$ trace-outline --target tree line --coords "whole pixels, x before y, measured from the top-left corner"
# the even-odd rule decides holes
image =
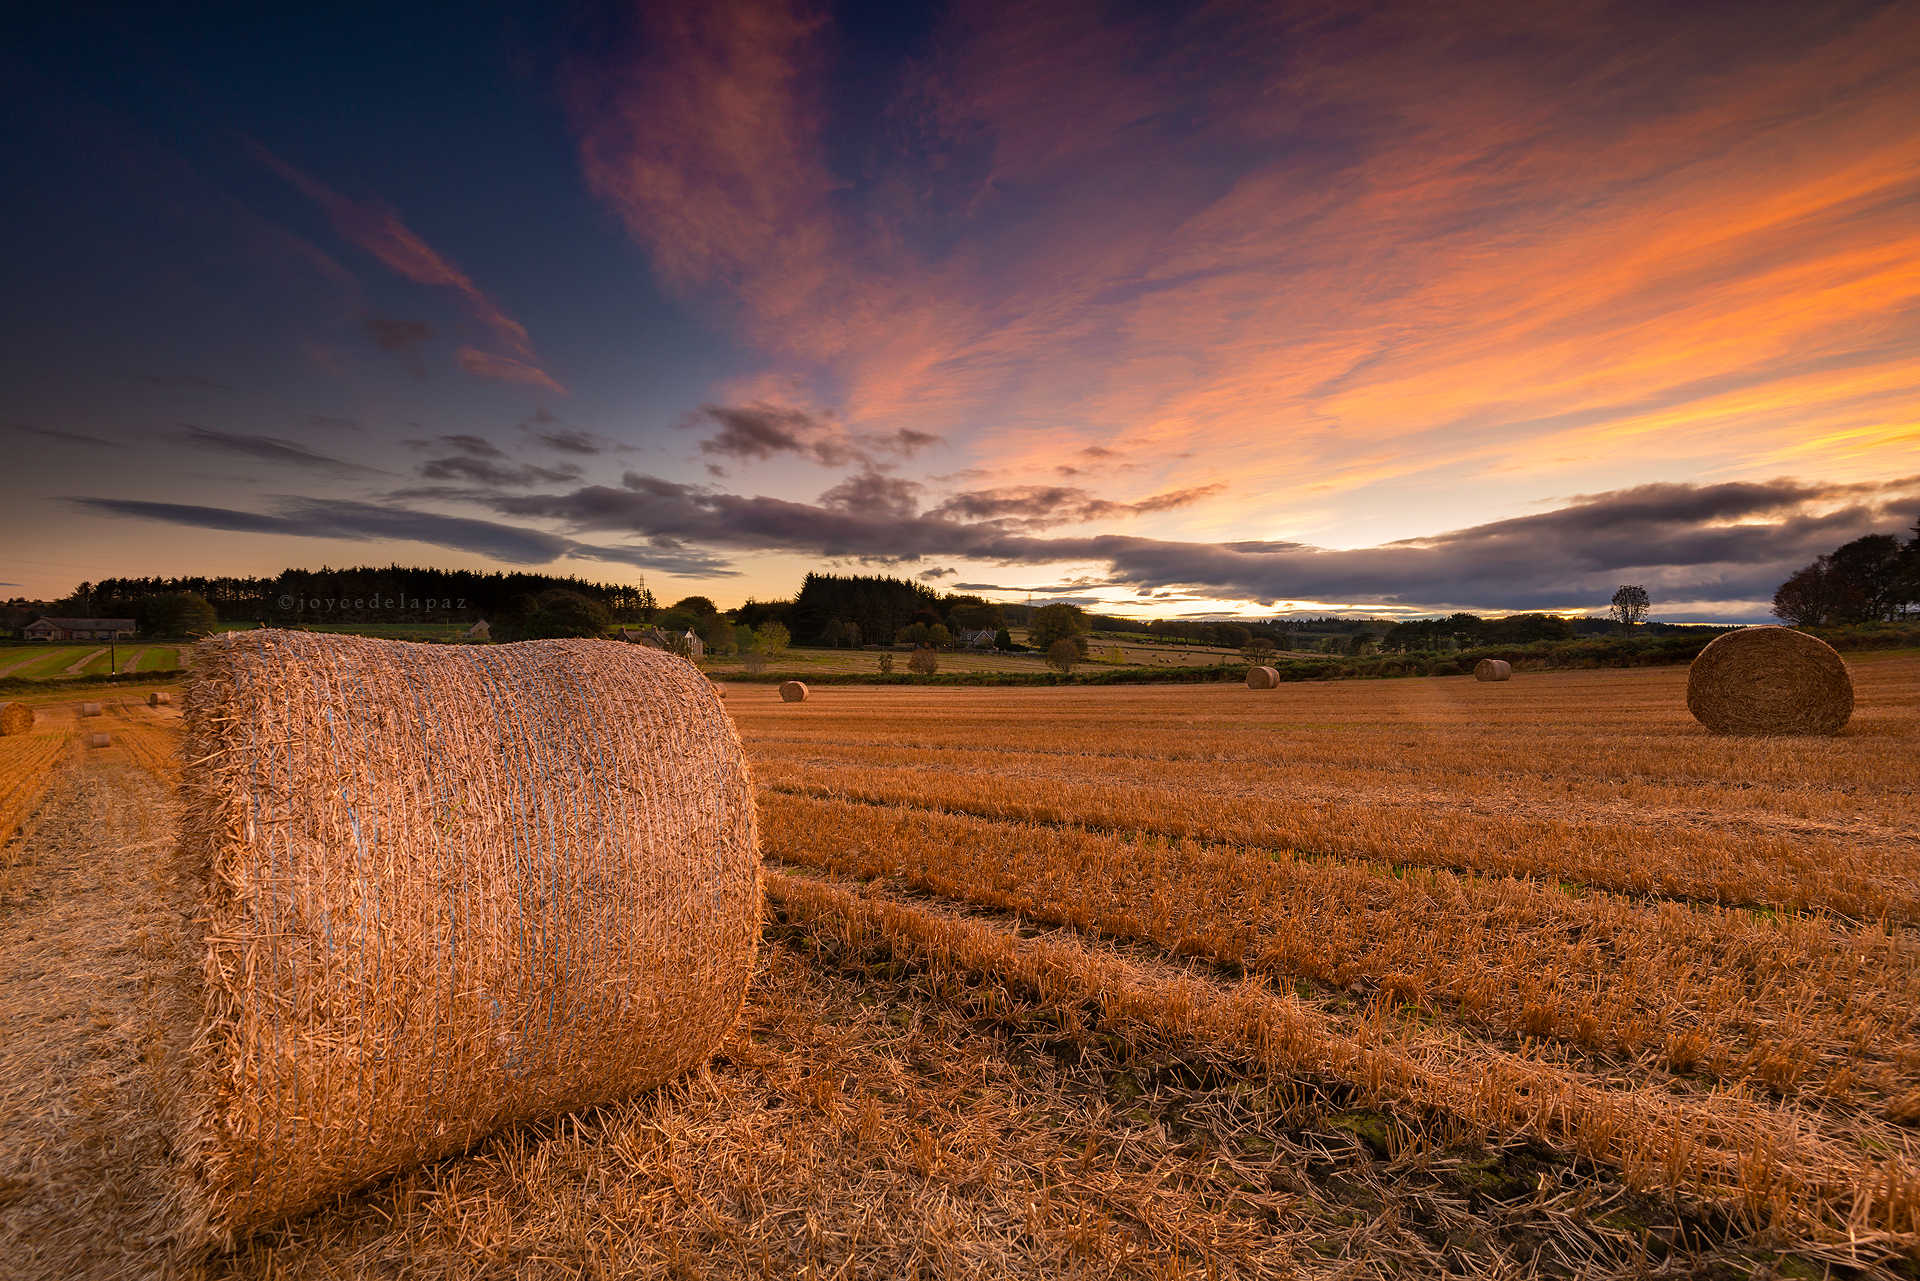
[[[1920,606],[1920,521],[1916,521],[1906,542],[1891,534],[1874,534],[1855,539],[1818,558],[1789,577],[1774,593],[1772,613],[1794,627],[1835,626],[1900,620]]]

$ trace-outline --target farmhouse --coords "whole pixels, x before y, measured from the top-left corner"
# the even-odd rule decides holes
[[[119,640],[131,638],[135,630],[135,619],[54,618],[42,617],[26,625],[22,630],[26,639],[42,641]]]

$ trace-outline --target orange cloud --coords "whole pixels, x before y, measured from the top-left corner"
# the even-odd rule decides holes
[[[470,313],[493,333],[496,341],[512,353],[512,357],[485,354],[468,346],[457,355],[461,369],[479,375],[544,386],[564,394],[564,388],[530,362],[534,356],[526,329],[498,306],[470,278],[405,225],[396,211],[380,203],[355,204],[256,143],[248,142],[257,160],[315,201],[327,215],[335,230],[401,277],[418,284],[452,289],[461,295]]]
[[[735,0],[714,6],[648,6],[642,56],[583,69],[572,90],[585,172],[676,290],[714,303],[781,374],[832,389],[847,422],[934,430],[999,474],[1051,473],[1074,444],[1127,441],[1149,487],[1235,476],[1232,494],[1191,518],[1222,527],[1271,517],[1274,493],[1332,494],[1439,473],[1579,470],[1578,460],[1636,455],[1654,473],[1766,474],[1828,447],[1837,480],[1915,469],[1920,235],[1910,204],[1920,164],[1919,10],[1891,7],[1861,18],[1817,7],[1770,9],[1765,22],[1723,12],[1673,10],[1630,29],[1599,5],[1397,7],[1335,25],[1306,10],[1253,3],[1115,22],[1092,5],[969,6],[937,34],[933,56],[902,71],[856,173],[836,171],[828,43],[819,24],[782,0]]]

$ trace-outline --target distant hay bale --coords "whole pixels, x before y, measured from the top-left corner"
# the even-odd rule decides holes
[[[170,705],[171,701],[170,693],[161,691],[150,692],[149,701],[150,706],[165,706]]]
[[[25,734],[31,732],[35,719],[35,714],[32,708],[16,700],[0,703],[0,736]]]
[[[85,702],[80,705],[80,715],[84,717],[98,716],[102,714],[102,705],[97,702]]]
[[[1833,735],[1847,725],[1854,707],[1854,693],[1847,667],[1836,651],[1817,638],[1784,626],[1757,626],[1726,633],[1709,643],[1692,663],[1688,674],[1687,702],[1692,715],[1714,733],[1744,735]]]
[[[1253,689],[1271,689],[1277,687],[1279,680],[1279,673],[1275,668],[1268,666],[1254,666],[1249,668],[1246,678],[1246,685]]]
[[[801,681],[786,681],[779,686],[779,695],[784,702],[799,702],[806,701],[809,696],[808,687]]]
[[[721,699],[725,699],[727,695],[727,688],[725,684],[720,682],[713,682],[712,687],[715,694]]]
[[[104,748],[111,745],[111,738],[109,734],[101,733],[89,735],[89,748]]]
[[[761,890],[752,779],[734,727],[691,664],[651,648],[587,639],[445,647],[267,629],[214,636],[196,646],[185,693],[180,867],[198,894],[190,997],[200,1024],[176,1029],[162,1087],[178,1157],[179,1234],[187,1241],[226,1240],[411,1165],[461,1151],[498,1128],[636,1095],[703,1063],[739,1015],[758,939]]]
[[[1512,669],[1507,661],[1488,658],[1480,660],[1475,667],[1473,673],[1477,681],[1506,681],[1511,679]]]

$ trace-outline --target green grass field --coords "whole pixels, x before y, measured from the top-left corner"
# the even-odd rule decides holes
[[[100,647],[96,645],[61,645],[45,649],[38,648],[10,647],[0,651],[0,669],[28,660],[25,664],[0,674],[31,679],[61,675],[69,665]]]
[[[179,649],[173,646],[156,646],[148,649],[143,653],[135,670],[141,672],[173,669],[179,667]]]

